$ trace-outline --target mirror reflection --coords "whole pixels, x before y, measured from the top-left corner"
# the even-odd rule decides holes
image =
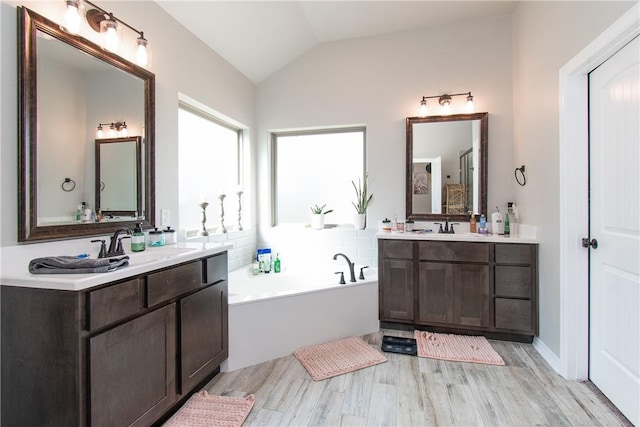
[[[115,220],[131,220],[144,217],[142,202],[141,185],[143,165],[141,161],[142,155],[142,143],[140,137],[129,137],[131,138],[101,139],[95,141],[96,171],[95,190],[96,197],[95,202],[96,209],[104,219]]]
[[[414,219],[437,219],[448,216],[452,219],[468,219],[470,212],[478,214],[486,210],[487,113],[445,116],[417,117],[407,119],[407,217]]]
[[[138,221],[148,228],[154,224],[154,109],[155,75],[79,36],[72,36],[62,31],[59,25],[24,7],[19,7],[18,61],[19,65],[19,156],[21,172],[18,191],[18,241],[47,240],[108,233],[118,228],[132,226]],[[131,154],[117,153],[125,159],[118,167],[120,194],[126,194],[127,201],[114,199],[102,200],[96,180],[100,180],[98,156],[102,152],[95,141],[98,123],[126,122],[131,146],[138,146],[139,152],[134,160]],[[96,214],[104,202],[115,214],[102,223]],[[77,220],[78,205],[91,211],[90,219]],[[71,191],[61,185],[68,178],[76,184]],[[107,148],[105,157],[112,156]]]

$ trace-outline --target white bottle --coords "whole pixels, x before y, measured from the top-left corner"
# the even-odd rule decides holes
[[[500,213],[498,207],[496,207],[496,212],[492,213],[491,217],[492,221],[492,232],[493,234],[502,235],[504,234],[504,226],[502,213]]]

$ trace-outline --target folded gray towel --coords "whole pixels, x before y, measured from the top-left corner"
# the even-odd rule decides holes
[[[128,265],[129,257],[125,255],[116,257],[94,259],[86,258],[79,258],[71,256],[60,256],[36,258],[30,261],[29,266],[29,272],[33,274],[77,274],[100,273],[111,272],[121,267]]]

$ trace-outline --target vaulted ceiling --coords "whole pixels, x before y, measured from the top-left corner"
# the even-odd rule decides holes
[[[327,1],[268,1],[199,1],[157,0],[157,4],[256,84],[319,44],[351,38],[371,36],[440,26],[488,17],[511,15],[517,1],[484,1],[480,0],[456,1]]]

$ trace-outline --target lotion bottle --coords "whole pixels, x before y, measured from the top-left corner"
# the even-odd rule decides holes
[[[492,225],[492,233],[498,235],[503,235],[504,233],[504,226],[502,214],[499,212],[499,208],[497,207],[496,206],[496,211],[491,215]]]
[[[473,212],[470,212],[470,233],[476,233],[477,231],[477,224],[475,216]]]

